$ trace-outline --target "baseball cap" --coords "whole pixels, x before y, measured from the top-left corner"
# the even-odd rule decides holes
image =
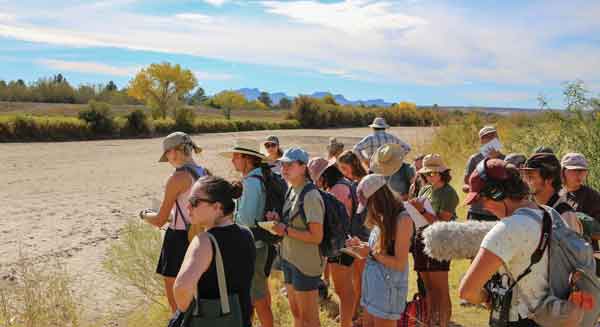
[[[277,161],[282,162],[291,162],[296,161],[301,162],[306,165],[309,161],[309,157],[308,153],[304,150],[298,147],[292,147],[290,148],[289,148],[284,152],[282,157]]]
[[[549,171],[558,172],[561,166],[559,160],[553,153],[543,152],[541,153],[536,153],[529,158],[521,169],[524,170],[531,170],[544,169]]]
[[[510,163],[516,166],[517,167],[524,165],[527,160],[527,158],[524,154],[520,153],[512,153],[505,156],[504,160],[505,162]]]
[[[168,160],[166,156],[166,152],[183,144],[193,144],[195,145],[190,136],[183,132],[175,132],[170,134],[163,139],[163,153],[158,162],[167,162]]]
[[[467,195],[464,201],[464,205],[471,205],[478,199],[479,195],[486,187],[489,182],[500,182],[508,179],[509,175],[506,166],[507,164],[504,160],[495,158],[487,158],[480,162],[472,173],[469,178],[469,189],[470,191]]]
[[[315,158],[311,158],[307,166],[309,174],[314,183],[316,182],[327,169],[332,166],[336,163],[335,159],[329,161],[321,157],[317,157]]]
[[[488,126],[484,126],[479,132],[479,138],[481,138],[486,135],[489,134],[493,133],[497,133],[497,131],[495,127],[490,125],[486,125]]]
[[[588,163],[584,155],[579,153],[568,153],[562,158],[561,162],[561,166],[566,169],[588,170]]]
[[[277,136],[271,135],[267,137],[263,143],[273,143],[277,145],[279,145],[279,140]]]
[[[357,194],[359,205],[356,213],[360,213],[364,211],[367,205],[367,202],[370,197],[382,187],[384,187],[387,183],[386,179],[383,175],[377,174],[369,174],[363,178],[360,182],[357,187]]]

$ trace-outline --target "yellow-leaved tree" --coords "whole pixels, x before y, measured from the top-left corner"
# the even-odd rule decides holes
[[[174,117],[176,109],[185,95],[197,86],[197,80],[191,70],[182,68],[179,64],[173,65],[167,62],[157,64],[152,64],[138,72],[134,79],[130,81],[128,89],[128,95],[144,102],[156,112],[161,118],[166,118],[169,109],[173,109]]]

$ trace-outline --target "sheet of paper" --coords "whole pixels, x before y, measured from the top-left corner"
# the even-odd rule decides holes
[[[408,202],[404,202],[404,206],[407,211],[415,224],[416,228],[419,228],[428,225],[429,223],[425,217],[412,205]],[[430,201],[426,198],[418,198],[419,201],[423,203],[424,208],[428,213],[435,214],[433,209]]]

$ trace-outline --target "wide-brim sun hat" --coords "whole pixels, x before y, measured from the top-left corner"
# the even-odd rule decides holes
[[[372,124],[369,125],[369,127],[373,128],[386,129],[390,127],[386,122],[384,118],[382,117],[377,117],[373,120]]]
[[[424,174],[433,172],[442,173],[450,169],[445,164],[439,154],[429,154],[424,157],[423,162],[423,167],[417,172],[420,174]]]
[[[404,147],[398,144],[384,144],[374,152],[370,159],[369,169],[373,172],[385,176],[391,176],[400,169],[407,154],[408,153]]]
[[[181,145],[188,144],[196,146],[197,150],[196,149],[197,154],[203,150],[195,144],[189,135],[183,132],[175,132],[170,134],[163,139],[163,153],[159,159],[159,162],[167,162],[168,160],[166,153],[170,150],[175,148]]]
[[[234,153],[246,154],[247,155],[254,156],[264,161],[267,160],[266,156],[260,152],[260,147],[258,142],[254,140],[250,139],[237,139],[229,150],[219,153],[220,156],[228,158],[232,158]]]

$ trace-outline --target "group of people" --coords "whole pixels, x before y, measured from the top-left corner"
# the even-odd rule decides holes
[[[339,323],[341,327],[361,326],[396,326],[405,309],[409,279],[409,254],[412,253],[420,293],[424,296],[427,310],[425,325],[448,326],[452,314],[448,275],[452,263],[431,258],[424,250],[423,234],[432,223],[456,220],[459,195],[451,185],[451,171],[439,154],[417,155],[411,164],[405,162],[411,146],[385,130],[389,127],[383,118],[377,117],[370,126],[374,131],[348,150],[335,137],[329,140],[326,157],[312,157],[301,147],[289,147],[284,151],[277,136],[270,136],[261,143],[253,140],[237,140],[228,151],[221,153],[243,177],[235,183],[213,175],[194,161],[193,154],[202,150],[186,133],[176,132],[164,138],[161,162],[169,162],[176,170],[167,180],[164,198],[158,212],[147,209],[140,212],[140,218],[158,227],[168,224],[156,272],[164,277],[166,295],[173,312],[186,312],[203,299],[220,299],[218,280],[225,278],[228,294],[235,294],[239,304],[242,326],[251,326],[254,316],[265,327],[274,326],[269,280],[271,270],[281,270],[294,326],[319,327],[319,290],[331,280],[339,302]],[[541,228],[536,222],[525,218],[519,209],[528,207],[534,214],[542,215],[537,203],[556,208],[569,227],[582,234],[583,228],[575,212],[583,212],[600,220],[600,193],[585,185],[588,163],[581,154],[569,153],[559,161],[549,148],[541,148],[528,158],[518,154],[504,156],[496,129],[487,125],[478,133],[482,146],[479,152],[469,158],[463,179],[469,220],[500,221],[484,239],[480,251],[461,281],[460,298],[472,303],[485,303],[488,299],[484,289],[485,282],[499,269],[507,269],[518,275],[535,249]],[[345,209],[346,225],[343,248],[334,255],[324,256],[321,245],[331,239],[329,201],[336,201]],[[535,304],[547,289],[547,272],[542,261],[521,284],[524,295]],[[511,326],[536,326],[527,317],[527,310],[522,301],[515,301],[514,308],[511,312]],[[417,227],[407,209],[410,205],[427,222]],[[224,277],[219,271],[220,260],[224,268]],[[258,227],[268,221],[269,228]]]

